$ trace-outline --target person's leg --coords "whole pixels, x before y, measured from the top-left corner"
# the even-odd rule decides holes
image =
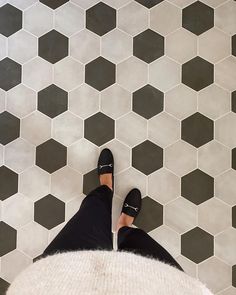
[[[113,249],[113,243],[111,225],[111,213],[113,190],[107,185],[103,184],[88,194],[84,200],[83,200],[79,210],[69,221],[61,231],[45,250],[42,256],[50,255],[56,252],[79,250],[84,250],[105,249],[109,250]],[[105,182],[101,182],[101,184]]]
[[[129,226],[123,226],[118,229],[117,237],[118,247],[118,251],[127,251],[147,257],[151,257],[159,260],[166,263],[178,268],[179,270],[184,271],[182,268],[166,249],[165,250],[162,246],[149,236],[146,232],[141,229],[137,228],[133,228]]]

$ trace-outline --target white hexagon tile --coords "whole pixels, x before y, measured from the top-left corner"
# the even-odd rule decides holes
[[[113,231],[123,201],[129,189],[137,186],[142,192],[144,206],[134,226],[142,228],[171,253],[189,275],[200,278],[215,294],[222,295],[236,294],[236,68],[236,0],[139,0],[135,1],[123,0],[62,0],[58,1],[44,0],[0,0],[0,236],[10,235],[9,241],[0,244],[0,293],[5,291],[18,273],[30,264],[44,249],[79,208],[89,189],[95,188],[98,183],[95,172],[99,153],[105,147],[112,149],[115,159],[115,193],[113,205]],[[59,207],[61,214],[44,216],[44,206],[49,200],[53,207]]]

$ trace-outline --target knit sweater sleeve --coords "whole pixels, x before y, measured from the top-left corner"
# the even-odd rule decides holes
[[[198,280],[193,278],[173,267],[155,259],[144,257],[128,252],[106,251],[98,250],[96,251],[79,251],[56,254],[42,259],[31,265],[18,276],[11,285],[7,292],[7,295],[69,295],[90,294],[103,295],[107,294],[124,295],[129,294],[143,295],[147,294],[166,295],[213,295],[209,289]]]

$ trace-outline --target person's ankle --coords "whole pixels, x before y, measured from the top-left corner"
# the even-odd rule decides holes
[[[112,174],[110,173],[108,174],[104,174],[100,175],[100,183],[101,185],[105,185],[107,186],[112,190],[113,190],[112,181]]]
[[[125,226],[130,227],[132,226],[134,219],[133,217],[128,215],[124,213],[122,213],[119,218],[117,226],[117,233],[120,228]]]

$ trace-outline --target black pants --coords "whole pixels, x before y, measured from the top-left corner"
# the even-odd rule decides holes
[[[113,238],[111,226],[112,222],[111,217],[112,201],[113,193],[107,185],[101,185],[87,195],[83,201],[79,210],[69,221],[45,250],[42,257],[58,252],[78,250],[113,250]],[[143,256],[155,258],[178,268],[183,271],[180,265],[175,260],[163,247],[150,237],[147,233],[140,229],[128,227],[125,226],[119,229],[118,234],[118,251],[129,251]]]

